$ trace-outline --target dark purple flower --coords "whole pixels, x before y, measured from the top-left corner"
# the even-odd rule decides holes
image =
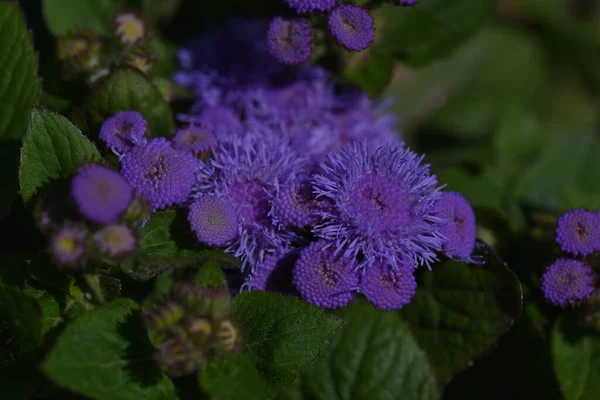
[[[596,213],[581,209],[568,211],[559,218],[556,231],[556,241],[559,245],[562,251],[568,252],[577,255],[588,255],[600,249],[600,216]]]
[[[186,151],[191,151],[194,156],[209,152],[218,145],[218,142],[213,129],[210,126],[196,123],[190,123],[188,126],[178,129],[175,133],[172,139],[172,144],[175,149]]]
[[[435,203],[434,210],[434,214],[447,222],[442,223],[440,230],[441,234],[445,237],[442,249],[447,257],[461,259],[467,261],[471,260],[471,254],[475,246],[476,236],[476,224],[475,215],[469,203],[460,193],[454,192],[442,192],[441,198]]]
[[[595,273],[592,267],[582,261],[562,258],[557,260],[546,269],[541,279],[542,286],[542,290],[547,300],[554,305],[563,307],[588,299],[595,290],[594,286],[596,277]]]
[[[230,107],[223,106],[216,106],[205,109],[199,116],[198,120],[202,123],[212,127],[217,134],[217,136],[236,134],[242,134],[244,130],[243,126],[237,116]]]
[[[320,213],[324,221],[312,230],[317,236],[334,241],[336,250],[349,257],[364,256],[362,265],[367,267],[378,259],[385,259],[395,268],[403,263],[414,267],[420,264],[428,265],[437,258],[436,253],[442,248],[443,238],[439,231],[440,219],[432,213],[434,204],[440,197],[436,176],[430,174],[428,165],[421,164],[423,157],[402,146],[382,146],[371,156],[364,143],[355,143],[329,155],[321,164],[319,173],[313,176],[313,185],[318,198],[325,197],[333,203],[331,210]]]
[[[341,46],[350,51],[360,51],[365,49],[373,42],[375,34],[374,21],[368,11],[358,6],[352,5],[343,5],[334,9],[329,15],[328,24],[330,32]]]
[[[286,0],[290,7],[294,9],[297,13],[301,14],[310,12],[317,11],[325,12],[330,10],[334,7],[338,0]]]
[[[56,231],[55,231],[50,240],[50,246],[51,252],[54,257],[59,263],[72,266],[76,266],[78,264],[85,258],[86,252],[86,243],[88,235],[87,231],[84,226],[67,223]]]
[[[127,209],[131,203],[133,195],[133,189],[119,173],[107,167],[96,164],[92,164],[82,167],[72,181],[71,192],[73,198],[79,210],[83,216],[91,221],[104,224],[116,221]]]
[[[365,269],[361,279],[360,290],[366,296],[367,300],[373,304],[375,308],[386,310],[390,310],[399,309],[410,303],[412,297],[416,292],[417,285],[414,276],[414,268],[410,265],[406,264],[402,264],[395,268],[382,261],[376,261]]]
[[[412,6],[418,3],[419,0],[388,0],[390,3],[401,6]]]
[[[223,246],[227,244],[236,237],[239,224],[239,220],[236,209],[232,202],[225,197],[208,195],[197,198],[190,206],[188,217],[192,230],[196,235],[199,241],[207,244],[211,246]]]
[[[309,21],[303,19],[287,20],[277,17],[272,20],[267,35],[267,43],[270,54],[280,62],[287,65],[297,65],[305,62],[309,60],[311,55],[312,41],[312,31]]]
[[[325,240],[321,240],[312,243],[300,252],[300,256],[293,271],[293,283],[306,301],[316,306],[327,308],[336,308],[345,306],[352,300],[358,288],[359,282],[359,273],[358,264],[354,258],[348,258],[335,253],[336,244]]]
[[[111,224],[103,227],[93,235],[94,246],[102,253],[110,257],[114,257],[118,258],[125,257],[134,253],[138,247],[138,240],[137,236],[129,226],[122,224]]]
[[[200,163],[191,153],[174,149],[166,139],[161,137],[150,140],[146,145],[134,147],[122,160],[122,174],[125,178],[134,188],[138,196],[142,196],[152,204],[154,211],[160,209],[184,202],[188,197],[195,182]]]
[[[274,223],[278,225],[282,230],[288,227],[302,228],[313,225],[319,220],[319,214],[324,208],[322,202],[316,200],[312,190],[312,186],[309,178],[298,178],[283,186],[277,186],[271,209],[269,214],[273,219]]]
[[[146,138],[148,127],[147,122],[139,112],[135,111],[123,111],[117,113],[105,121],[100,129],[99,138],[109,147],[116,151],[121,153],[125,152],[135,145],[141,145],[146,143]]]
[[[251,290],[255,290],[275,292],[287,295],[294,295],[298,296],[298,292],[292,282],[294,266],[299,256],[298,251],[293,251],[282,254],[273,253],[265,256],[263,263],[256,266],[255,270],[249,280],[249,286]]]

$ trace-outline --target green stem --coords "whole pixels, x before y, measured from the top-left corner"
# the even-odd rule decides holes
[[[85,273],[84,276],[85,281],[92,295],[95,299],[98,304],[102,305],[106,303],[105,299],[100,286],[100,282],[99,275],[95,273]]]

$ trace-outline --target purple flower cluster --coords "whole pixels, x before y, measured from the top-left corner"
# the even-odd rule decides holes
[[[563,307],[581,302],[590,298],[595,289],[596,275],[593,269],[583,259],[569,258],[560,258],[547,268],[541,278],[542,290],[547,301],[557,306]],[[565,212],[558,220],[556,231],[556,241],[562,251],[574,257],[585,257],[600,251],[600,217],[598,213],[582,209]]]
[[[216,138],[208,157],[202,159],[190,197],[188,219],[198,240],[208,245],[221,246],[242,260],[246,281],[245,286],[251,290],[274,290],[286,293],[298,293],[311,304],[331,308],[344,306],[358,293],[362,293],[375,307],[388,310],[400,308],[409,303],[417,288],[413,270],[422,265],[429,266],[441,253],[470,262],[475,241],[474,216],[469,204],[448,192],[449,202],[421,157],[400,142],[393,115],[385,113],[386,104],[376,104],[364,93],[349,87],[337,87],[325,71],[316,67],[304,67],[286,74],[273,69],[251,74],[241,81],[239,67],[220,68],[213,52],[221,38],[232,36],[235,31],[229,23],[224,34],[212,30],[209,35],[180,53],[183,69],[176,76],[178,83],[195,91],[199,97],[188,114],[178,117],[192,126],[201,126]],[[252,59],[261,64],[265,48],[279,47],[282,57],[296,57],[293,37],[282,39],[265,27],[260,33],[255,23],[256,35]],[[271,28],[289,35],[303,28],[293,22],[278,20]],[[339,23],[352,25],[341,15]],[[240,32],[247,32],[245,24],[240,24]],[[123,158],[124,168],[129,156]]]

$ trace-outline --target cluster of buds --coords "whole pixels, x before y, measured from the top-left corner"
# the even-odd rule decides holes
[[[230,314],[230,295],[226,288],[216,289],[203,288],[190,282],[180,282],[174,288],[172,297],[165,299],[162,303],[151,306],[144,314],[144,320],[154,334],[157,350],[157,357],[166,372],[172,376],[181,376],[199,370],[211,359],[230,356],[240,352],[243,346],[240,329]]]

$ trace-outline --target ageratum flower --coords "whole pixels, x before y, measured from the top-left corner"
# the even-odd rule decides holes
[[[147,24],[139,13],[127,10],[123,10],[118,13],[114,19],[113,23],[114,25],[114,31],[120,42],[126,45],[138,44],[144,41],[148,34]]]
[[[212,149],[217,146],[218,142],[213,129],[207,125],[192,122],[188,126],[178,129],[175,133],[172,139],[172,144],[174,148],[184,151],[191,151],[192,154],[196,156],[208,152]]]
[[[399,309],[410,303],[412,297],[416,292],[417,283],[414,277],[414,268],[408,264],[401,264],[395,269],[388,265],[384,262],[378,261],[368,267],[364,271],[361,279],[360,290],[366,297],[368,301],[374,305],[377,309],[390,310]]]
[[[186,201],[196,180],[196,175],[199,168],[199,161],[189,152],[174,149],[169,141],[162,137],[150,140],[146,145],[134,147],[122,160],[122,168],[121,173],[134,188],[137,196],[142,196],[151,203],[154,211]]]
[[[339,44],[346,49],[352,51],[360,51],[365,49],[373,42],[375,34],[374,21],[368,11],[358,6],[352,5],[343,5],[336,8],[330,13],[328,21],[329,30]]]
[[[467,261],[471,260],[471,255],[475,246],[476,236],[476,224],[475,215],[469,203],[460,193],[454,192],[442,192],[441,198],[435,203],[434,210],[434,214],[445,221],[441,225],[440,230],[441,234],[445,237],[442,249],[446,256]]]
[[[310,12],[317,11],[325,12],[330,10],[334,7],[338,0],[286,0],[289,6],[294,9],[297,13],[301,14]]]
[[[269,214],[273,219],[274,223],[282,229],[285,229],[289,227],[300,228],[311,226],[317,223],[319,219],[319,213],[324,209],[325,205],[320,201],[316,200],[312,190],[312,186],[309,178],[301,177],[293,180],[283,186],[277,185],[274,197]]]
[[[196,234],[198,240],[211,246],[223,246],[227,244],[235,238],[237,234],[239,222],[239,218],[234,204],[228,198],[215,195],[208,195],[197,198],[190,206],[188,217],[192,231]]]
[[[556,231],[556,241],[559,245],[562,251],[568,252],[577,255],[586,256],[600,249],[600,216],[596,213],[581,209],[566,212],[559,218]]]
[[[133,189],[119,173],[107,167],[97,164],[92,164],[82,167],[72,181],[71,190],[71,194],[81,214],[87,219],[93,222],[105,224],[114,222],[125,212],[131,203],[133,195]]]
[[[137,236],[129,226],[122,224],[113,224],[105,226],[95,233],[93,236],[94,245],[101,253],[111,257],[119,258],[128,256],[134,253],[138,247],[138,240]]]
[[[564,307],[588,299],[595,290],[594,286],[596,277],[595,273],[591,266],[582,261],[562,258],[557,260],[546,269],[541,279],[542,286],[542,290],[546,299],[554,305]]]
[[[305,62],[309,60],[311,55],[312,41],[312,31],[309,21],[304,19],[288,20],[278,17],[272,20],[267,33],[267,41],[269,52],[280,62],[287,65],[297,65]]]
[[[237,134],[241,135],[244,131],[244,128],[237,115],[233,111],[232,109],[226,106],[216,106],[205,109],[198,118],[199,122],[212,128],[217,137]]]
[[[202,168],[197,189],[198,195],[211,194],[226,197],[231,200],[240,217],[240,224],[237,236],[226,249],[242,260],[244,266],[249,263],[252,268],[263,260],[265,253],[286,248],[294,235],[290,232],[278,230],[269,217],[270,201],[275,183],[286,184],[302,169],[302,161],[281,138],[272,135],[264,136],[250,132],[246,137],[233,136],[226,140],[215,150],[209,163]]]
[[[60,263],[66,265],[74,266],[80,263],[85,258],[86,252],[86,244],[88,236],[88,233],[84,226],[67,223],[56,231],[52,236],[50,240],[50,250],[55,259]]]
[[[432,213],[434,204],[440,197],[436,176],[430,174],[428,165],[421,164],[423,157],[402,146],[382,146],[371,156],[364,143],[353,143],[336,152],[330,153],[312,180],[317,198],[325,197],[333,203],[331,210],[320,213],[324,221],[312,230],[317,236],[333,241],[337,253],[353,258],[360,256],[364,259],[360,266],[367,266],[379,260],[385,260],[395,268],[404,263],[414,267],[420,264],[428,265],[437,258],[435,253],[441,249],[444,237],[439,233],[440,219]]]
[[[300,256],[293,271],[293,283],[306,301],[316,306],[327,308],[336,308],[345,306],[352,300],[358,288],[359,282],[359,273],[358,264],[355,258],[349,258],[335,252],[335,244],[325,240],[320,240],[312,243],[300,252]]]
[[[289,295],[297,295],[298,293],[295,287],[292,283],[292,274],[295,264],[300,254],[296,251],[291,251],[283,254],[270,254],[265,256],[262,264],[256,266],[254,273],[248,280],[248,287],[252,290],[269,291]]]
[[[135,145],[144,145],[147,141],[146,137],[148,129],[148,124],[144,117],[137,111],[123,111],[115,114],[103,123],[100,129],[99,137],[106,145],[115,151],[121,153],[125,152]]]

